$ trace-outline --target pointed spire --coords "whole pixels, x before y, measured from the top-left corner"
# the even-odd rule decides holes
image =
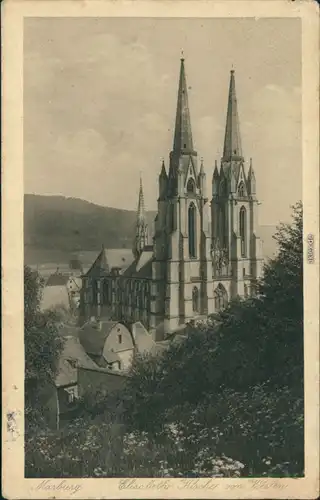
[[[228,101],[227,116],[226,124],[224,145],[223,156],[223,161],[239,160],[243,160],[242,154],[240,133],[239,120],[238,114],[236,93],[235,84],[235,72],[233,68],[231,71],[230,80]]]
[[[138,222],[144,220],[145,218],[145,211],[144,198],[142,182],[142,177],[140,172],[140,179],[139,196],[137,214],[137,220]]]
[[[143,190],[141,172],[140,174],[140,181],[139,194],[136,224],[135,233],[133,244],[133,254],[135,258],[138,258],[141,253],[148,242],[148,225],[147,227],[145,208]]]
[[[175,128],[173,150],[173,152],[180,154],[181,152],[192,153],[194,152],[193,147],[190,114],[188,100],[187,87],[184,63],[184,57],[181,58],[180,73],[177,106]]]

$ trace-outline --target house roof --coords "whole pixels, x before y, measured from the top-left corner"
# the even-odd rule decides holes
[[[82,345],[87,353],[97,355],[101,355],[103,350],[104,345],[106,340],[113,328],[118,322],[112,321],[107,321],[102,320],[94,322],[91,321],[86,323],[79,331],[79,338]]]
[[[69,280],[69,276],[67,274],[63,274],[56,272],[49,277],[46,283],[46,287],[55,286],[66,286]]]
[[[78,366],[85,368],[97,369],[97,365],[93,361],[86,353],[78,339],[72,336],[66,336],[63,349],[58,362],[58,368],[55,383],[57,387],[65,386],[70,384],[77,383],[77,370]]]
[[[131,329],[134,343],[139,353],[147,352],[151,353],[156,351],[156,344],[149,333],[145,328],[141,322],[136,322],[132,324]]]

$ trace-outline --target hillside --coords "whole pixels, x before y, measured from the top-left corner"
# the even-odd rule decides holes
[[[38,264],[48,262],[68,262],[71,254],[86,251],[99,251],[103,242],[106,248],[115,249],[131,249],[136,215],[135,211],[122,210],[113,208],[100,206],[80,199],[68,198],[61,196],[46,196],[25,194],[24,212],[25,262],[29,264]],[[271,237],[275,230],[274,226],[262,226],[260,231],[264,244],[265,255],[270,257],[275,250],[275,243]],[[149,227],[153,229],[153,222],[156,212],[147,212]]]

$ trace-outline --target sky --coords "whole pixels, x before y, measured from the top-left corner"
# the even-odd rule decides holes
[[[109,18],[24,18],[24,184],[26,193],[77,197],[105,206],[128,209],[137,209],[140,172],[142,176],[146,208],[151,211],[157,208],[158,180],[163,157],[167,167],[169,154],[172,148],[181,51],[184,53],[194,145],[199,157],[203,157],[209,196],[215,159],[219,162],[222,154],[230,71],[234,67],[243,153],[248,166],[251,157],[256,174],[260,224],[273,225],[289,219],[292,205],[302,197],[301,90],[301,40],[299,19],[214,18],[209,19]]]

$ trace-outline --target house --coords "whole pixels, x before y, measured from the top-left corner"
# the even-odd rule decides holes
[[[42,292],[41,308],[43,311],[58,307],[62,307],[72,311],[78,308],[80,300],[80,294],[82,282],[81,278],[76,276],[60,273],[58,269],[55,273],[51,274],[46,282]]]
[[[128,371],[131,365],[135,348],[132,336],[130,331],[124,324],[113,321],[101,320],[93,318],[79,329],[79,337],[81,344],[86,352],[98,366],[108,368],[111,370],[124,371]]]
[[[63,348],[58,361],[57,371],[54,383],[44,388],[41,398],[43,402],[44,414],[49,426],[55,428],[60,428],[63,422],[68,420],[76,415],[77,411],[77,402],[79,397],[78,378],[78,368],[80,367],[93,369],[97,368],[94,362],[86,353],[81,345],[80,341],[75,336],[64,336],[64,341]]]

